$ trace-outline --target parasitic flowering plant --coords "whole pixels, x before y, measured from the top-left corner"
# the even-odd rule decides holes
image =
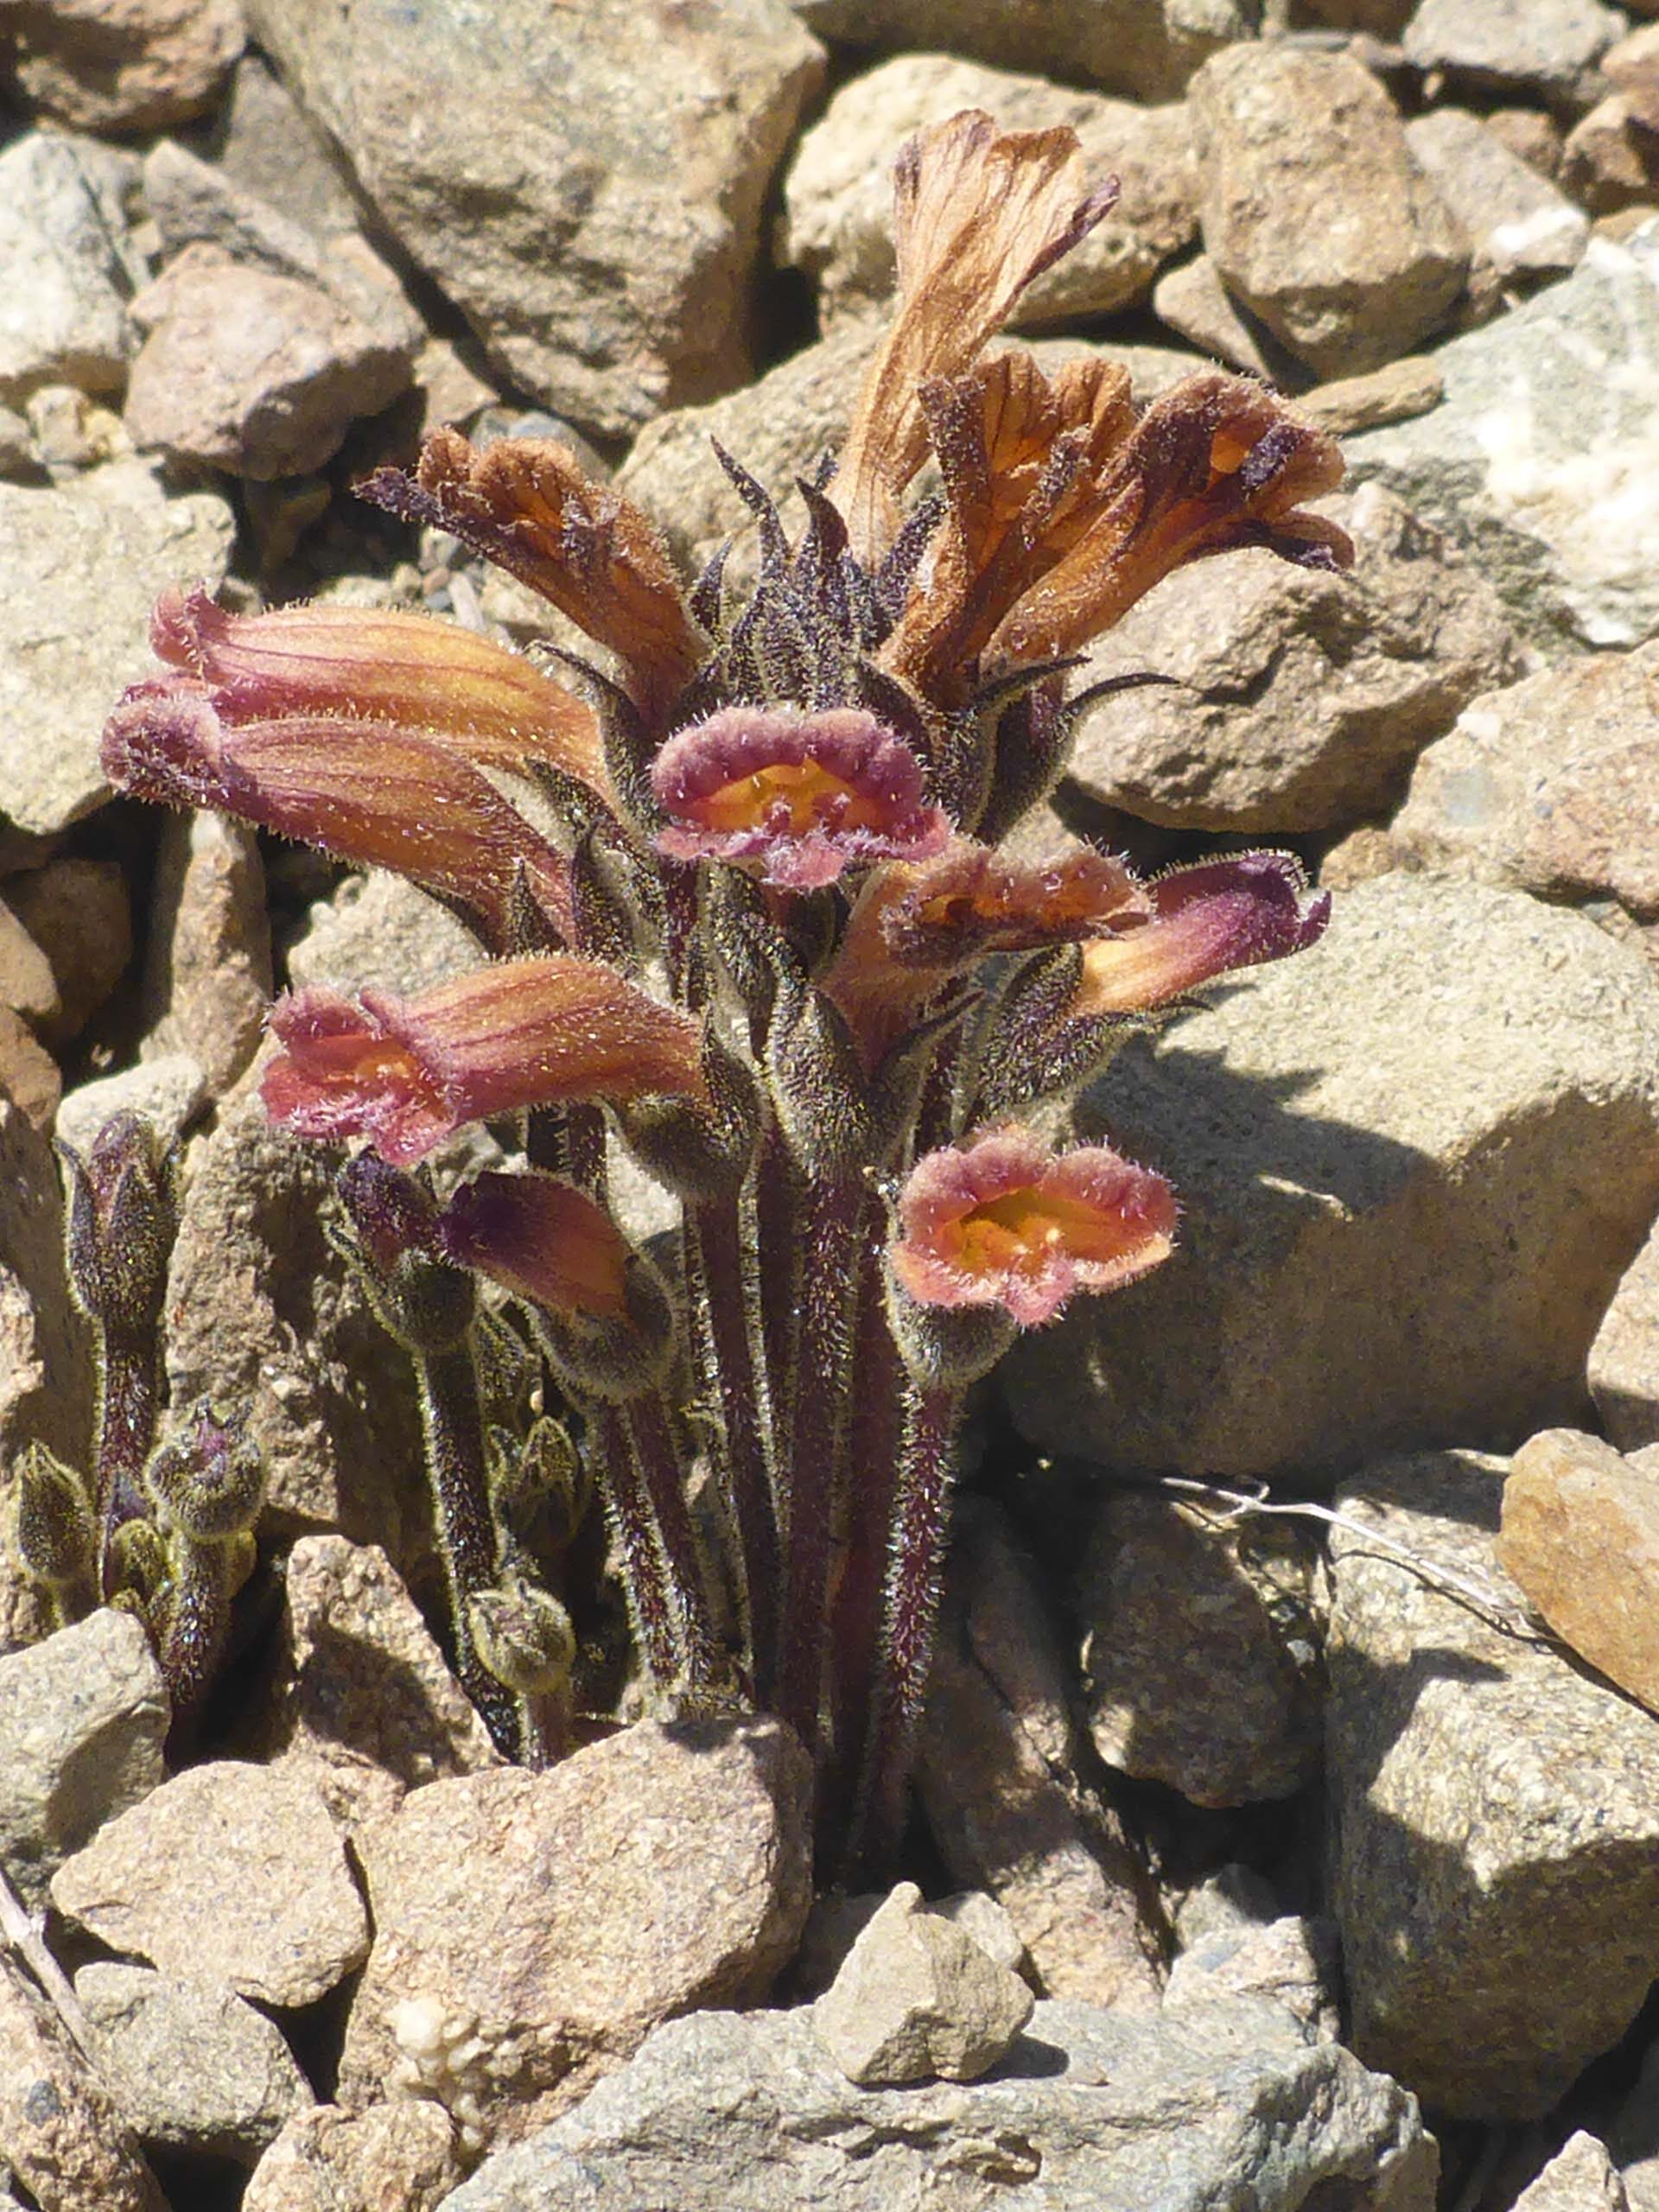
[[[848,1867],[895,1844],[930,1650],[963,1398],[1020,1331],[1146,1274],[1173,1250],[1178,1205],[1165,1179],[1100,1144],[1053,1150],[1028,1117],[1097,1071],[1121,1040],[1210,977],[1306,948],[1327,918],[1287,855],[1248,852],[1141,880],[1119,858],[1082,846],[1032,867],[997,849],[1060,775],[1082,697],[1066,696],[1080,648],[1180,563],[1247,543],[1322,567],[1351,557],[1341,531],[1303,507],[1341,478],[1334,445],[1255,383],[1201,372],[1139,409],[1119,366],[1081,358],[1047,375],[1025,351],[984,352],[1027,284],[1088,232],[1114,194],[1087,188],[1070,130],[1007,134],[969,111],[912,138],[895,167],[898,300],[838,454],[799,484],[799,528],[734,459],[719,456],[759,527],[759,579],[736,589],[723,553],[683,587],[649,519],[555,442],[430,436],[412,474],[384,467],[358,489],[393,515],[448,531],[570,617],[595,651],[532,659],[434,616],[312,605],[232,617],[197,592],[165,599],[152,627],[163,671],[126,694],[104,741],[111,780],[143,798],[215,810],[411,879],[466,919],[480,944],[477,971],[418,996],[304,988],[276,1001],[263,1095],[272,1118],[307,1141],[354,1147],[340,1177],[344,1239],[419,1373],[455,1665],[502,1746],[531,1760],[555,1756],[567,1732],[571,1630],[523,1536],[524,1502],[540,1487],[591,1484],[604,1505],[643,1674],[681,1710],[743,1701],[785,1716],[815,1759],[823,1840]],[[571,1419],[509,1449],[480,1394],[480,1276],[520,1302]],[[609,1210],[607,1166],[620,1142],[679,1201],[672,1260],[632,1248]],[[523,1167],[478,1175],[441,1199],[423,1161],[465,1123],[522,1116]]]

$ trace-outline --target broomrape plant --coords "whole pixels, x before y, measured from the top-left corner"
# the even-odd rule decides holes
[[[152,632],[165,671],[125,695],[104,741],[111,779],[141,798],[215,810],[411,879],[466,919],[486,956],[476,972],[415,997],[307,987],[276,1001],[263,1095],[272,1118],[305,1141],[359,1146],[340,1176],[345,1241],[418,1374],[456,1669],[505,1751],[537,1761],[566,1742],[573,1634],[522,1533],[535,1501],[595,1486],[625,1582],[639,1663],[661,1704],[690,1712],[748,1703],[786,1719],[816,1763],[822,1840],[835,1866],[878,1865],[897,1843],[947,1536],[954,1437],[965,1394],[1021,1330],[1143,1274],[1171,1253],[1178,1207],[1166,1181],[1100,1145],[1053,1151],[1024,1119],[1096,1073],[1120,1041],[1209,977],[1307,947],[1327,919],[1287,855],[1250,852],[1141,880],[1118,858],[1082,847],[1033,868],[995,849],[1059,776],[1082,697],[1065,696],[1079,649],[1179,563],[1248,543],[1321,567],[1351,557],[1341,531],[1299,505],[1340,480],[1336,448],[1254,383],[1199,372],[1139,410],[1121,368],[1090,358],[1046,377],[1024,351],[982,352],[1027,283],[1089,232],[1116,189],[1086,190],[1070,130],[1007,134],[969,111],[912,139],[895,166],[898,300],[837,459],[797,485],[805,520],[792,537],[768,491],[720,454],[759,529],[759,581],[734,589],[723,551],[684,589],[648,518],[553,442],[430,436],[412,474],[381,468],[358,489],[392,515],[451,532],[573,619],[598,651],[535,662],[436,617],[317,605],[236,618],[196,592],[162,601]],[[521,1302],[581,1442],[543,1418],[525,1443],[491,1427],[480,1386],[480,1275]],[[631,1248],[607,1208],[607,1154],[617,1140],[679,1200],[673,1264]],[[523,1115],[524,1166],[474,1176],[442,1200],[421,1162],[464,1123]],[[124,1467],[98,1484],[105,1591],[135,1485],[167,1487]],[[551,801],[560,827],[546,834],[510,796],[527,784]],[[231,1447],[204,1430],[194,1458],[218,1465]],[[688,1480],[697,1463],[715,1478],[694,1511]]]

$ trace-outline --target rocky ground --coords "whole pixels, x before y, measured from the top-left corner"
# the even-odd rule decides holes
[[[1586,0],[491,0],[26,1],[0,33],[0,1465],[30,1439],[83,1448],[92,1376],[64,1285],[54,1134],[77,1144],[135,1103],[188,1141],[168,1363],[176,1405],[208,1391],[259,1438],[272,1481],[241,1658],[196,1763],[168,1773],[165,1693],[137,1623],[107,1611],[41,1642],[35,1596],[0,1568],[0,2202],[58,2212],[849,2207],[849,2212],[1659,2212],[1659,25]],[[269,1133],[247,1082],[272,983],[327,978],[414,988],[472,961],[437,907],[210,818],[164,820],[109,797],[97,743],[164,583],[204,580],[239,607],[305,594],[434,609],[524,642],[546,610],[458,550],[354,506],[349,481],[436,424],[565,436],[652,511],[689,561],[743,521],[709,433],[777,487],[836,439],[892,275],[885,165],[912,129],[973,104],[1019,127],[1065,121],[1123,191],[1114,213],[1027,302],[1039,353],[1104,349],[1151,395],[1204,358],[1268,377],[1345,439],[1351,577],[1235,551],[1173,576],[1094,650],[1084,681],[1149,668],[1179,681],[1102,700],[1033,846],[1081,832],[1147,861],[1264,840],[1294,847],[1338,897],[1319,950],[1228,985],[1084,1096],[1076,1119],[1172,1176],[1185,1212],[1172,1264],[1022,1343],[978,1416],[922,1760],[910,1885],[813,1905],[802,1758],[774,1723],[638,1724],[539,1776],[502,1766],[426,1630],[412,1394],[316,1226],[326,1163]]]

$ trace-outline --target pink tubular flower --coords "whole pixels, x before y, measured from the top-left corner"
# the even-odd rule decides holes
[[[702,1096],[699,1021],[658,1001],[607,967],[558,955],[492,965],[411,1000],[365,989],[357,1005],[333,990],[313,986],[276,1001],[269,1021],[285,1052],[267,1068],[261,1091],[271,1118],[306,1137],[334,1141],[365,1135],[386,1160],[409,1166],[466,1122],[560,1101],[605,1099],[619,1103],[655,1093]]]
[[[550,1174],[533,1171],[520,1174],[485,1173],[458,1190],[440,1217],[437,1235],[446,1255],[456,1263],[478,1270],[518,1295],[555,1313],[586,1313],[619,1319],[626,1316],[626,1244],[607,1214],[586,1193]]]
[[[716,858],[757,866],[761,881],[779,888],[804,892],[835,882],[846,867],[882,858],[921,859],[940,849],[950,832],[942,810],[925,804],[923,768],[905,743],[868,713],[849,708],[817,712],[746,706],[727,709],[670,738],[652,765],[652,790],[672,822],[658,837],[658,849],[676,859]]]
[[[1298,861],[1287,854],[1259,851],[1171,870],[1146,887],[1153,909],[1152,918],[1127,933],[1093,939],[1084,945],[1082,982],[1071,1011],[1077,1015],[1148,1011],[1224,973],[1278,959],[1308,948],[1324,933],[1332,907],[1328,893],[1301,903],[1306,882]]]
[[[918,1302],[942,1306],[1003,1306],[1020,1326],[1041,1325],[1056,1316],[1074,1291],[1101,1292],[1125,1284],[1166,1259],[1173,1247],[1177,1208],[1168,1183],[1103,1147],[1086,1147],[1057,1155],[1027,1129],[1012,1127],[990,1131],[964,1145],[928,1153],[915,1165],[899,1198],[900,1239],[889,1251],[893,1273]]]

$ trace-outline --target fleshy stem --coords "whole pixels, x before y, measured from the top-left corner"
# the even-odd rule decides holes
[[[712,1688],[718,1672],[717,1644],[709,1599],[706,1565],[686,1502],[681,1464],[671,1425],[660,1391],[645,1391],[628,1402],[625,1412],[628,1439],[644,1497],[654,1523],[666,1570],[674,1679],[694,1696]]]
[[[464,1342],[445,1350],[413,1352],[436,1527],[454,1641],[456,1677],[483,1718],[495,1745],[511,1759],[518,1754],[518,1701],[480,1662],[467,1624],[467,1601],[472,1595],[493,1588],[497,1574],[497,1538],[489,1505],[485,1444],[475,1373],[469,1349]]]
[[[134,1325],[93,1319],[97,1343],[93,1476],[98,1541],[99,1586],[106,1599],[113,1594],[111,1541],[118,1526],[146,1512],[142,1473],[156,1439],[163,1388],[163,1363],[157,1316],[155,1326]]]
[[[604,1503],[621,1558],[622,1575],[640,1655],[653,1681],[666,1686],[674,1681],[680,1665],[675,1630],[675,1611],[661,1538],[634,1447],[632,1427],[623,1407],[603,1403],[586,1408],[598,1446],[598,1491]]]

